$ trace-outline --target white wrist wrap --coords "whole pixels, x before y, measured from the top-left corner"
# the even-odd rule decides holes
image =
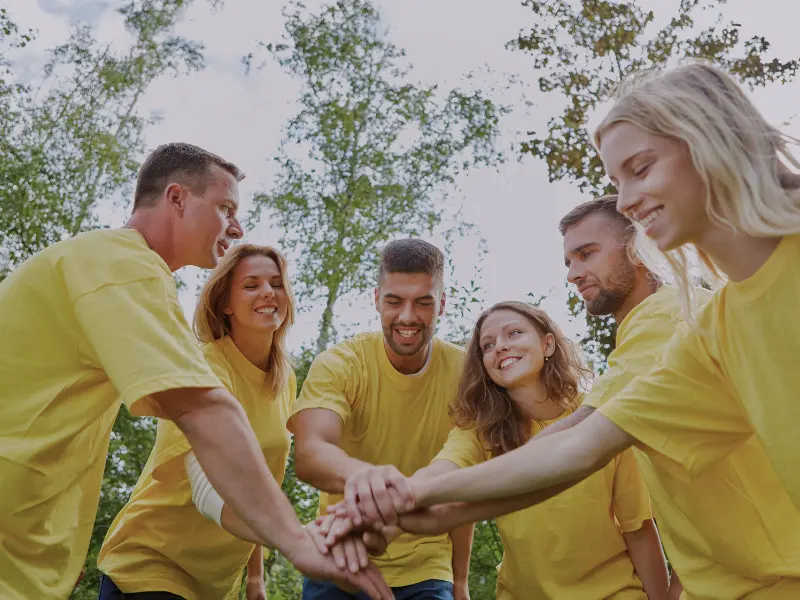
[[[224,504],[224,500],[213,487],[196,458],[193,452],[190,451],[185,458],[185,467],[192,489],[192,499],[199,512],[216,523],[221,526],[221,515]]]

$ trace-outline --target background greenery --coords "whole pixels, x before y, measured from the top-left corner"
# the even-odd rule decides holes
[[[284,232],[280,243],[292,261],[300,305],[324,304],[315,341],[297,352],[298,378],[301,383],[314,356],[339,339],[335,324],[336,308],[343,297],[372,288],[378,248],[392,237],[421,235],[445,224],[447,244],[479,231],[474,224],[463,221],[448,201],[458,175],[478,166],[500,164],[510,151],[498,147],[499,120],[511,110],[496,100],[505,90],[476,88],[466,79],[463,88],[418,85],[403,50],[392,44],[377,8],[368,0],[341,0],[314,12],[295,1],[285,6],[285,37],[260,43],[244,60],[246,69],[257,69],[266,61],[275,61],[300,84],[299,110],[286,125],[286,138],[274,157],[280,169],[272,187],[257,196],[248,225],[268,217]],[[154,81],[162,77],[178,77],[204,68],[203,44],[175,33],[188,5],[202,0],[122,0],[117,3],[132,41],[122,52],[99,43],[90,27],[75,24],[67,42],[50,50],[45,72],[32,80],[20,81],[11,58],[21,53],[36,34],[0,7],[0,280],[33,253],[61,239],[104,224],[96,210],[106,202],[125,206],[143,151],[143,133],[156,117],[142,112],[139,101]],[[725,19],[725,0],[682,0],[675,15],[656,15],[630,2],[591,0],[522,0],[530,10],[529,22],[508,35],[507,50],[530,55],[531,76],[543,93],[563,96],[563,111],[553,115],[544,131],[532,131],[518,140],[513,154],[532,156],[545,162],[551,181],[568,180],[588,193],[610,192],[586,128],[586,116],[629,72],[675,62],[680,57],[705,57],[729,69],[749,88],[787,81],[797,73],[798,61],[771,56],[769,41],[760,36],[742,38],[741,25]],[[96,597],[99,575],[94,566],[106,530],[130,493],[153,445],[156,424],[150,419],[133,419],[123,407],[115,424],[84,580],[72,597],[82,600]],[[492,599],[503,547],[493,521],[477,524],[470,577],[472,599]],[[468,285],[452,284],[446,324],[451,339],[463,343],[482,297],[480,274],[486,246],[481,246]],[[580,341],[595,370],[601,373],[614,344],[615,326],[607,319],[588,318],[586,331]],[[270,598],[299,599],[301,577],[277,552],[266,558]],[[312,519],[317,506],[316,490],[296,480],[291,454],[283,487],[302,520]],[[571,294],[568,308],[576,318],[586,318],[580,299]],[[700,15],[716,15],[711,26],[698,26]]]

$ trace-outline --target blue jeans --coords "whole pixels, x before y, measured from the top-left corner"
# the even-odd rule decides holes
[[[397,600],[453,600],[453,584],[442,580],[428,580],[410,585],[391,588]],[[369,600],[367,595],[362,592],[352,594],[344,591],[331,582],[314,580],[305,578],[303,583],[302,600]]]
[[[184,600],[179,596],[169,592],[157,591],[137,593],[123,593],[107,575],[102,576],[98,600],[125,600],[129,599],[134,600]]]

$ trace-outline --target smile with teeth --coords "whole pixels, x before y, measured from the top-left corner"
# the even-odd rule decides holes
[[[396,330],[401,337],[406,338],[412,338],[415,334],[419,332],[419,330],[417,329],[396,329]]]
[[[515,363],[519,361],[521,359],[518,357],[509,357],[500,362],[499,368],[502,370]]]
[[[654,222],[656,218],[660,215],[663,209],[659,208],[654,210],[649,213],[642,219],[639,222],[642,226],[647,227]]]
[[[260,308],[255,311],[256,312],[260,314],[272,314],[276,312],[276,307],[272,306],[274,307],[264,307]]]

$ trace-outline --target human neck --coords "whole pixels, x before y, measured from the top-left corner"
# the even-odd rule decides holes
[[[755,274],[771,255],[781,241],[782,237],[756,237],[741,231],[732,231],[721,226],[712,225],[709,230],[697,243],[697,247],[708,255],[716,266],[733,282],[746,280]]]
[[[428,360],[433,344],[433,340],[429,341],[420,351],[413,355],[409,356],[404,356],[396,353],[389,345],[384,338],[383,343],[388,360],[396,370],[402,374],[407,375],[418,373],[424,368]]]
[[[158,207],[153,208],[141,208],[133,213],[124,227],[136,230],[143,236],[149,247],[159,255],[173,272],[187,265],[177,255],[173,241],[174,237],[167,220],[158,215]]]
[[[555,401],[548,397],[544,383],[538,378],[529,382],[523,383],[516,387],[506,390],[508,395],[514,403],[518,406],[525,417],[532,420],[547,421],[554,419],[562,415],[565,410],[562,406],[558,405]]]
[[[636,281],[632,293],[627,296],[621,306],[612,315],[616,323],[620,324],[630,312],[632,310],[647,298],[656,292],[660,288],[661,284],[655,276],[649,271],[645,269],[641,269],[642,273],[637,271]]]
[[[234,326],[231,330],[230,336],[234,343],[242,354],[246,358],[255,366],[263,371],[267,370],[274,337],[274,332],[254,332],[250,330],[238,328]]]

